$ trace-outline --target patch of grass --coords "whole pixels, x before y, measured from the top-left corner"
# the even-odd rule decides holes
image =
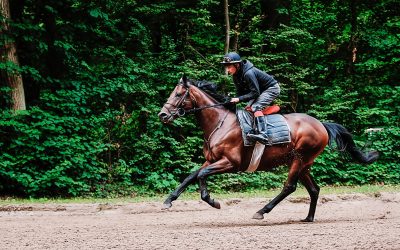
[[[52,204],[93,203],[108,203],[112,204],[146,202],[157,202],[162,203],[168,196],[168,194],[157,194],[155,195],[147,196],[143,195],[132,197],[110,198],[73,198],[69,199],[61,198],[60,199],[54,198],[24,199],[9,197],[0,197],[0,206],[9,205],[46,204],[54,203]],[[335,194],[350,194],[354,193],[373,194],[379,192],[400,192],[400,185],[363,185],[361,186],[329,186],[321,187],[320,195]],[[273,190],[259,190],[243,192],[226,192],[214,193],[210,189],[212,198],[220,199],[226,199],[239,198],[243,199],[250,198],[272,198],[280,193],[281,189],[275,189]],[[185,192],[178,198],[181,200],[200,200],[200,194],[197,192]],[[305,188],[300,185],[297,189],[290,197],[309,196]]]
[[[379,192],[400,192],[400,185],[364,185],[360,186],[323,186],[320,191],[320,195],[339,194],[349,194],[356,193],[369,194],[373,194]],[[275,189],[271,190],[258,190],[250,192],[245,192],[219,193],[211,195],[215,198],[223,199],[236,198],[255,198],[259,197],[264,198],[272,198],[278,195],[281,191],[281,189]],[[303,186],[299,185],[295,192],[290,195],[290,197],[295,197],[308,196],[308,192]]]

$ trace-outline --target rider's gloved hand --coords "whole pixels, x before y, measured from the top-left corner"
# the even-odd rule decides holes
[[[234,97],[236,98],[231,98],[230,102],[233,103],[238,103],[239,102],[239,98],[238,98]]]

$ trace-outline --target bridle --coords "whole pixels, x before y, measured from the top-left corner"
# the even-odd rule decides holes
[[[185,92],[177,103],[176,105],[168,102],[166,102],[164,106],[169,112],[171,116],[173,116],[177,115],[180,117],[184,116],[187,112],[188,111],[181,107],[185,102],[187,97],[189,94],[189,88],[185,87],[186,89],[186,91]],[[171,110],[167,107],[166,106],[167,104],[173,107],[173,109]],[[193,100],[191,98],[191,100],[193,104]],[[182,86],[184,85],[182,84],[181,84]]]
[[[229,102],[218,103],[201,107],[188,109],[184,109],[182,106],[186,101],[187,96],[189,96],[190,100],[193,105],[196,104],[196,99],[192,98],[189,92],[189,87],[188,87],[183,84],[178,84],[183,86],[186,90],[185,92],[177,103],[178,104],[174,104],[167,102],[165,103],[164,107],[170,112],[171,116],[175,116],[176,115],[180,117],[185,116],[183,115],[194,113],[205,109],[214,107],[219,106],[223,106],[231,102],[227,101]],[[165,106],[168,105],[173,107],[173,109],[171,110]]]

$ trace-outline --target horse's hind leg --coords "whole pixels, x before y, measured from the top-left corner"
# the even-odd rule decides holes
[[[192,173],[179,185],[177,189],[170,194],[168,198],[164,201],[164,205],[163,209],[167,209],[171,207],[172,205],[172,201],[176,200],[180,195],[188,186],[196,181],[199,173],[201,169],[198,169]]]
[[[300,170],[302,166],[302,162],[301,159],[294,159],[290,168],[290,169],[287,182],[286,182],[284,187],[280,194],[276,197],[260,210],[253,215],[253,219],[263,219],[264,215],[262,214],[268,213],[280,202],[296,190],[297,182],[299,178],[299,176]]]
[[[300,182],[304,185],[308,192],[311,200],[310,205],[308,216],[303,220],[301,221],[306,222],[310,222],[314,221],[314,217],[320,189],[314,180],[310,173],[310,171],[309,166],[308,166],[305,171],[305,172],[301,174],[300,178]]]

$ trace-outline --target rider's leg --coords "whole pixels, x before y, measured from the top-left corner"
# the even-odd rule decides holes
[[[270,144],[270,142],[267,133],[267,116],[264,116],[262,112],[263,111],[258,111],[254,113],[255,119],[255,130],[248,133],[247,136],[250,140],[253,140],[258,141],[264,144]]]
[[[252,101],[251,107],[254,113],[255,119],[255,131],[250,131],[247,136],[249,140],[254,140],[259,141],[264,144],[268,144],[270,143],[268,139],[267,130],[267,116],[264,116],[261,110],[270,105],[273,100],[280,94],[280,87],[278,83],[274,86],[269,88],[263,92],[261,94],[253,103]]]

